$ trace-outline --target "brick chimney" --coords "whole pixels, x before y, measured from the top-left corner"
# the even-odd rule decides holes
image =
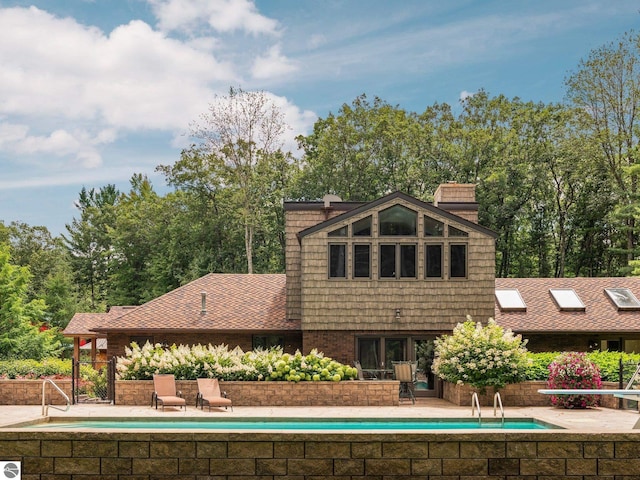
[[[454,182],[447,182],[449,183],[439,185],[434,195],[434,206],[453,214],[475,223],[478,223],[478,205],[475,198],[475,184],[461,184]]]

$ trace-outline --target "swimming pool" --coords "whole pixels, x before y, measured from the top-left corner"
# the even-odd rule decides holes
[[[140,419],[132,418],[124,419],[102,418],[98,419],[78,418],[72,420],[59,418],[25,425],[22,427],[63,430],[71,429],[94,430],[195,430],[218,431],[275,431],[279,432],[308,431],[333,433],[343,431],[374,432],[396,431],[401,432],[409,432],[443,430],[478,430],[493,429],[516,430],[545,430],[563,428],[531,418],[505,419],[504,425],[497,419],[486,419],[479,423],[477,419],[461,418],[441,418],[433,419],[418,418],[378,419],[346,418],[244,418],[231,420],[225,419],[185,419],[181,417],[158,419]]]

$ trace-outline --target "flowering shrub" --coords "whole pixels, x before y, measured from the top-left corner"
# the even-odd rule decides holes
[[[549,376],[547,384],[550,389],[600,389],[602,384],[599,367],[587,358],[586,354],[581,352],[570,352],[559,355],[549,366]],[[595,395],[560,395],[551,397],[552,404],[568,408],[586,408],[590,406],[598,406],[599,397]]]
[[[117,359],[116,370],[118,378],[124,380],[136,380],[151,379],[154,374],[172,373],[177,379],[190,380],[203,377],[216,378],[224,380],[259,380],[270,381],[277,380],[298,382],[303,381],[337,381],[357,378],[357,370],[333,360],[314,350],[305,356],[298,351],[294,354],[283,353],[281,347],[265,350],[260,349],[244,353],[238,346],[230,351],[226,345],[214,346],[210,345],[180,346],[163,347],[159,344],[153,345],[147,342],[142,348],[135,343],[125,349],[125,356]]]
[[[456,326],[452,334],[440,337],[435,340],[435,358],[432,369],[435,374],[447,381],[457,384],[467,384],[483,392],[489,387],[501,388],[510,383],[516,383],[523,379],[530,361],[525,347],[526,343],[519,335],[514,335],[509,329],[505,330],[494,322],[491,318],[485,327],[480,323],[475,323],[468,317],[467,321]]]

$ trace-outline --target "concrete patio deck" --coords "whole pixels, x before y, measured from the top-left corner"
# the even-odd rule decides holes
[[[261,407],[236,406],[233,411],[214,407],[210,411],[197,409],[192,405],[187,406],[186,411],[175,408],[156,409],[149,406],[122,406],[87,404],[73,405],[65,412],[50,408],[48,412],[50,417],[63,418],[81,417],[86,418],[109,417],[149,418],[160,417],[225,417],[232,418],[255,417],[350,418],[472,418],[470,407],[460,407],[439,399],[418,399],[415,405],[408,402],[392,407]],[[572,410],[553,407],[511,407],[505,405],[505,418],[533,418],[559,426],[574,432],[595,433],[640,433],[640,416],[637,411],[596,408],[580,410]],[[0,431],[10,431],[15,424],[42,419],[42,406],[0,406]],[[493,418],[493,407],[482,407],[482,418]],[[637,423],[639,428],[634,430]]]

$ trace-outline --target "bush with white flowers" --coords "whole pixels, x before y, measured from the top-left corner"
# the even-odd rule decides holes
[[[483,392],[489,387],[497,389],[503,388],[506,384],[515,383],[523,380],[530,361],[525,346],[527,340],[523,341],[520,335],[515,335],[508,329],[503,329],[491,318],[485,326],[480,323],[474,323],[470,316],[467,321],[456,326],[452,334],[440,337],[435,340],[435,358],[432,369],[434,373],[444,380],[456,384],[467,384]]]
[[[266,381],[337,381],[357,378],[357,369],[335,361],[314,349],[306,356],[298,351],[294,354],[284,353],[280,347],[266,350],[260,349],[244,353],[238,346],[230,351],[226,345],[214,346],[210,345],[178,346],[164,347],[160,344],[152,345],[148,342],[142,348],[135,343],[125,349],[125,356],[118,357],[116,367],[118,380],[140,380],[151,379],[154,374],[174,374],[176,379],[189,380],[206,377],[225,380]]]

